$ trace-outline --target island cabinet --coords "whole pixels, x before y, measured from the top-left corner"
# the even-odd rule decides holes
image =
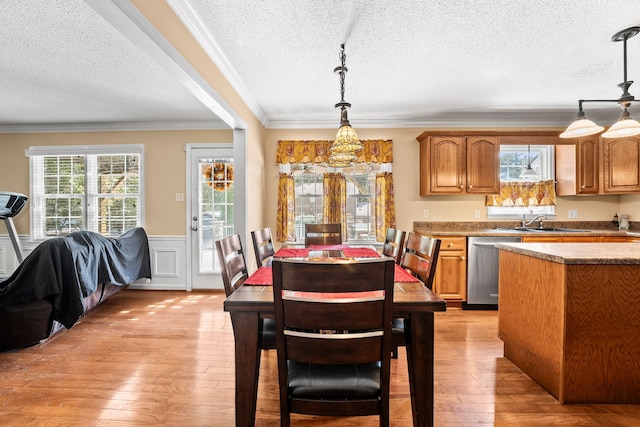
[[[632,137],[630,138],[608,139],[601,138],[600,144],[602,160],[602,194],[619,194],[640,192],[640,137]]]
[[[598,194],[600,190],[599,179],[599,145],[597,135],[590,136],[577,139],[575,145],[555,145],[556,181],[556,191],[558,196],[583,195],[593,195]]]
[[[504,344],[504,355],[562,403],[640,404],[640,285],[640,252],[633,243],[510,243],[499,245],[499,287],[500,291],[498,333]]]
[[[440,250],[438,255],[436,269],[432,291],[448,302],[459,303],[466,301],[466,281],[467,265],[466,258],[466,237],[433,236],[441,240]]]
[[[431,136],[420,141],[420,194],[423,196],[435,194],[494,194],[499,192],[499,138],[495,136],[469,136]]]

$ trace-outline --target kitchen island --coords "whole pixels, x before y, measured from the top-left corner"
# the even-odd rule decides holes
[[[640,243],[503,243],[495,245],[499,248],[499,335],[504,343],[504,355],[562,403],[640,403]]]

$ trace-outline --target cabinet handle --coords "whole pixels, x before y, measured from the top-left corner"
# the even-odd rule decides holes
[[[471,189],[474,187],[471,185],[470,185],[467,187]]]
[[[463,261],[465,261],[465,256],[460,256],[460,260]]]
[[[447,247],[448,245],[448,247],[452,247],[455,245],[452,243],[448,243]]]

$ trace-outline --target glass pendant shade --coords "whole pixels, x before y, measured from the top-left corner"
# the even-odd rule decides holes
[[[343,153],[350,152],[355,154],[363,149],[363,145],[360,141],[355,131],[351,126],[347,125],[342,125],[339,129],[337,133],[336,138],[329,150],[332,153]]]
[[[520,178],[525,179],[536,179],[538,178],[538,174],[533,170],[531,164],[531,160],[530,145],[528,145],[528,164],[527,166],[520,175]]]
[[[583,117],[584,118],[579,118],[569,125],[565,131],[558,136],[561,138],[574,138],[596,134],[604,130],[605,127],[599,126],[590,120]]]
[[[529,179],[538,178],[538,174],[533,170],[530,164],[523,170],[524,171],[520,174],[520,178],[525,178]]]
[[[342,125],[339,130],[334,141],[329,149],[330,154],[329,159],[329,166],[334,167],[345,167],[349,166],[359,158],[355,153],[360,151],[363,149],[363,145],[360,141],[354,129],[348,125]]]
[[[637,121],[629,118],[627,119],[623,119],[618,121],[613,125],[604,133],[601,136],[604,138],[618,138],[632,136],[640,134],[640,123]]]

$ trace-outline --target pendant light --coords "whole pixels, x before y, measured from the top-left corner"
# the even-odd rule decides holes
[[[339,74],[341,99],[339,103],[335,104],[335,108],[340,108],[341,114],[340,126],[335,139],[329,149],[330,154],[328,164],[330,167],[339,168],[351,166],[359,157],[355,154],[363,149],[363,145],[360,141],[355,131],[350,125],[347,114],[347,110],[352,105],[344,100],[344,86],[345,76],[347,71],[346,62],[345,45],[342,43],[339,57],[341,61],[341,65],[335,68],[334,72]]]
[[[538,178],[538,174],[532,169],[531,162],[530,145],[528,145],[528,164],[527,166],[520,175],[520,178],[525,179],[533,180]]]
[[[628,110],[635,98],[627,91],[633,82],[627,79],[627,40],[632,37],[640,33],[640,27],[636,26],[618,32],[612,36],[612,42],[623,41],[623,67],[624,81],[617,86],[624,92],[619,99],[606,99],[578,100],[579,109],[576,119],[564,132],[559,135],[562,138],[573,138],[591,135],[601,132],[604,128],[587,119],[582,109],[583,102],[617,102],[622,110],[619,120],[609,128],[606,132],[601,135],[604,138],[616,138],[632,136],[640,134],[640,123],[632,119]]]

